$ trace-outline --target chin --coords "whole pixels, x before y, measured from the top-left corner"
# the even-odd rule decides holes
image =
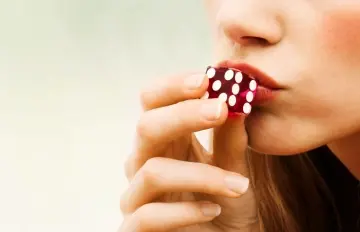
[[[270,114],[257,114],[256,111],[253,115],[249,116],[246,122],[246,126],[248,137],[248,144],[250,148],[258,153],[270,155],[279,155],[284,156],[295,155],[312,150],[325,144],[324,140],[318,140],[322,137],[318,129],[313,127],[313,125],[305,125],[308,123],[301,123],[301,120],[292,120]]]
[[[300,154],[308,151],[308,149],[303,149],[299,147],[295,146],[286,146],[280,142],[276,142],[266,141],[259,139],[250,139],[248,144],[249,148],[257,153],[268,155],[286,156],[290,156]]]

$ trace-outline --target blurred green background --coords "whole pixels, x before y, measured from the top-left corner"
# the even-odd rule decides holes
[[[153,78],[183,71],[204,69],[211,59],[209,33],[202,1],[185,0],[28,0],[1,0],[0,5],[0,203],[0,231],[13,232],[76,232],[82,231],[93,232],[116,231],[121,221],[119,206],[120,193],[126,188],[127,183],[123,174],[123,162],[130,151],[135,124],[139,115],[138,92],[141,86]]]

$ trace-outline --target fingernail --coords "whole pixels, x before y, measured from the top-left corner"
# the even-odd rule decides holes
[[[219,205],[211,203],[202,203],[201,206],[201,210],[204,216],[209,217],[216,217],[220,215],[221,211],[221,207]]]
[[[217,99],[216,100],[212,100],[208,102],[204,103],[204,104],[201,109],[201,114],[207,119],[212,121],[220,118],[223,108],[222,104],[224,103]]]
[[[247,191],[249,184],[249,179],[241,176],[232,175],[230,176],[226,176],[225,179],[225,183],[230,190],[236,193],[241,194],[245,193]]]
[[[195,89],[200,88],[205,78],[205,75],[203,74],[198,74],[190,76],[185,79],[185,86],[190,89]]]

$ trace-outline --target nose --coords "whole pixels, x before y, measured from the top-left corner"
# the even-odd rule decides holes
[[[218,29],[224,33],[226,37],[234,43],[249,46],[250,44],[254,45],[275,44],[281,41],[283,32],[282,31],[279,16],[274,8],[271,4],[272,1],[254,0],[224,0],[219,6],[216,19],[219,28]]]

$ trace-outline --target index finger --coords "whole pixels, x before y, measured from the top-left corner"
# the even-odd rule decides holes
[[[127,175],[129,179],[133,176],[142,165],[149,159],[156,156],[160,156],[171,142],[175,141],[180,138],[185,138],[182,140],[176,143],[180,145],[177,150],[178,155],[186,157],[189,142],[187,138],[194,132],[216,127],[224,123],[227,117],[228,111],[224,102],[218,99],[199,100],[190,100],[186,101],[166,107],[157,108],[144,113],[138,123],[135,144],[135,149],[132,154],[128,159],[125,166],[127,171]]]
[[[174,104],[186,100],[199,98],[203,96],[208,86],[209,81],[205,73],[190,73],[168,78],[160,79],[149,85],[142,90],[140,97],[142,106],[145,111]]]

